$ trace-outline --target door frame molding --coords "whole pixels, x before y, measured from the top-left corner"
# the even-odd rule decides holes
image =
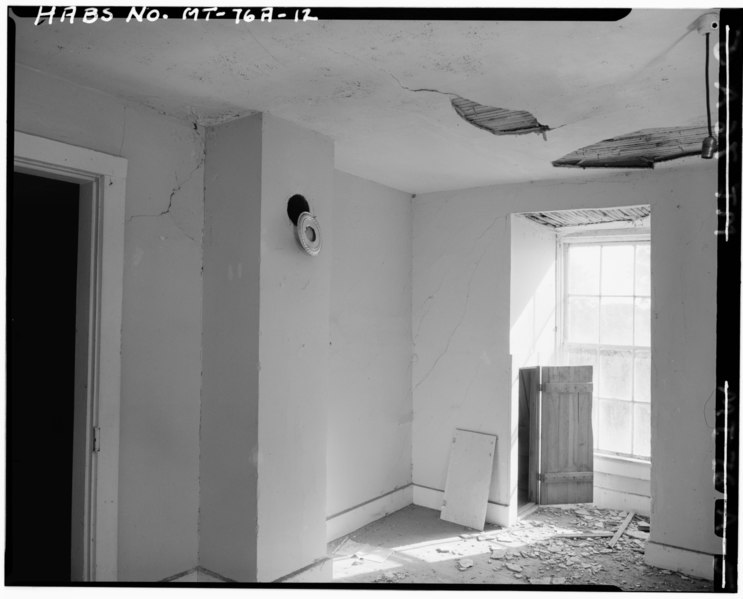
[[[93,222],[91,240],[91,306],[88,369],[89,396],[88,403],[90,429],[87,434],[92,438],[92,426],[100,429],[100,451],[87,453],[89,459],[86,468],[90,480],[86,495],[86,545],[83,556],[85,581],[116,581],[118,572],[118,489],[121,376],[121,341],[125,208],[126,159],[48,139],[14,131],[14,169],[19,172],[72,182],[89,187],[93,195]]]

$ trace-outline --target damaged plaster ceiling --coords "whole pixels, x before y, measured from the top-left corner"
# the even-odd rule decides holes
[[[320,21],[312,23],[161,20],[156,22],[64,23],[34,27],[32,19],[16,18],[16,93],[39,94],[41,72],[139,104],[187,122],[209,126],[263,110],[334,139],[336,168],[413,194],[521,181],[567,179],[580,175],[582,169],[555,169],[552,162],[590,144],[632,131],[698,124],[706,112],[702,76],[704,37],[686,29],[704,10],[635,10],[618,22],[527,21]],[[667,163],[666,169],[702,161],[696,156]],[[124,117],[116,117],[110,128],[124,128]],[[490,108],[489,118],[478,111]]]
[[[694,127],[674,127],[647,129],[608,139],[576,150],[552,163],[557,167],[569,167],[594,168],[598,167],[629,168],[652,168],[657,163],[688,156],[700,155],[703,141],[708,134],[706,125]]]
[[[458,97],[451,100],[452,105],[459,116],[473,125],[497,135],[517,135],[529,133],[541,133],[546,141],[546,131],[551,130],[548,126],[540,124],[534,116],[527,111],[513,110],[482,105],[467,99]]]
[[[602,209],[589,209],[569,210],[529,213],[524,213],[523,216],[535,223],[555,229],[579,226],[612,223],[627,223],[634,224],[642,221],[650,215],[650,205]]]

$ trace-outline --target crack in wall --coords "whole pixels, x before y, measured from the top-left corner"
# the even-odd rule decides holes
[[[414,337],[414,341],[418,338],[422,324],[431,308],[433,304],[429,304],[429,301],[434,299],[437,293],[441,290],[446,279],[446,274],[440,282],[435,291],[426,298],[422,304],[421,309],[422,309],[428,306],[420,317],[417,324],[415,333]]]
[[[464,322],[469,306],[472,285],[477,271],[492,243],[488,243],[475,263],[469,278],[465,298],[465,303],[462,312],[458,321],[450,333],[443,351],[438,355],[430,369],[426,373],[414,386],[413,391],[415,391],[431,374],[436,368],[441,359],[447,354],[452,341],[457,332]],[[478,237],[475,243],[484,237],[487,232],[491,230],[502,217],[499,215]]]
[[[198,130],[198,126],[195,120],[193,124],[196,131],[196,136],[200,142],[200,151],[201,155],[197,164],[179,184],[176,178],[176,184],[170,192],[167,207],[162,212],[150,214],[144,213],[130,215],[126,220],[127,224],[137,218],[158,218],[164,216],[169,216],[174,225],[189,239],[196,242],[196,238],[188,233],[185,229],[178,224],[171,211],[173,207],[176,194],[190,181],[199,169],[203,168],[206,159],[205,150],[205,142],[201,131]],[[202,237],[203,235],[203,222],[202,224]]]
[[[434,299],[435,297],[442,288],[446,279],[446,275],[445,274],[435,291],[426,298],[421,306],[421,310],[428,306],[418,320],[414,336],[413,337],[414,344],[420,333],[421,326],[432,306],[429,301]],[[502,217],[499,214],[483,231],[474,241],[470,249],[467,253],[473,251],[477,244],[495,225]]]

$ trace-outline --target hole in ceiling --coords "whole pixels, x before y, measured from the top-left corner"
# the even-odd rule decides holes
[[[538,133],[543,135],[551,129],[547,126],[540,124],[531,112],[520,110],[513,110],[483,105],[461,97],[451,99],[451,103],[458,115],[471,124],[497,135],[517,135],[531,133]]]
[[[538,224],[555,229],[585,225],[592,225],[608,223],[636,223],[650,216],[650,205],[624,207],[618,208],[565,210],[545,212],[524,213],[523,216]]]
[[[551,163],[556,167],[607,168],[653,168],[655,163],[700,154],[702,143],[707,135],[707,129],[703,125],[693,127],[677,127],[645,129],[601,141],[574,151]]]

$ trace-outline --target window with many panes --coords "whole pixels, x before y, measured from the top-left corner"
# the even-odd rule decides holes
[[[651,306],[650,273],[650,239],[646,237],[616,239],[563,240],[564,306],[562,333],[563,349],[569,364],[594,366],[594,396],[593,415],[594,447],[596,451],[650,460],[650,322]]]

